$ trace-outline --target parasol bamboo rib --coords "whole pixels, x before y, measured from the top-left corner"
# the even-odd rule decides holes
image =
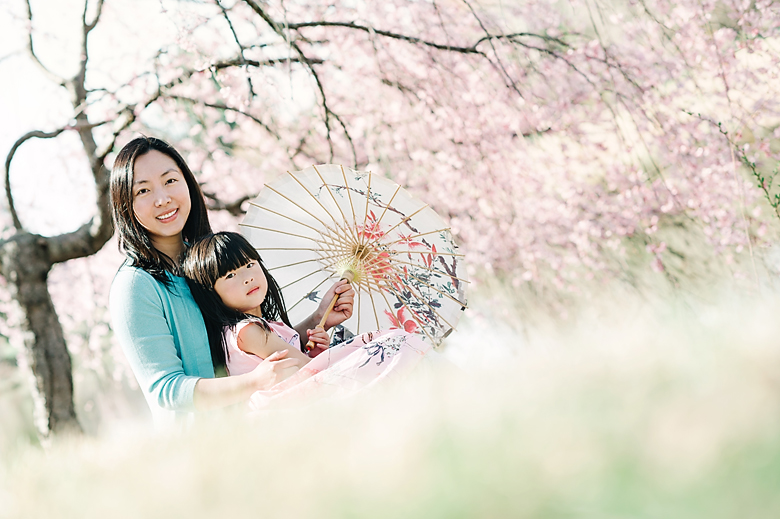
[[[432,289],[442,295],[459,304],[464,308],[467,304],[461,301],[449,294],[438,289],[434,286],[429,284],[423,280],[414,275],[410,273],[411,274],[407,274],[412,277],[421,283]]]
[[[347,223],[347,219],[339,203],[335,198],[335,196],[317,168],[317,166],[312,166],[315,172],[316,172],[322,183],[322,185],[330,195],[339,212],[341,215],[346,228],[352,231],[354,239],[358,241],[360,236],[354,235],[354,230],[349,227]]]
[[[288,308],[288,312],[289,311],[295,308],[299,304],[303,301],[307,299],[310,294],[316,291],[327,281],[333,277],[329,276],[324,279],[317,285],[311,290],[307,293],[294,304]],[[297,279],[293,284],[298,281],[301,281]]]
[[[308,251],[315,252],[322,249],[308,248],[284,247],[255,247],[255,250],[259,252],[262,251]]]
[[[241,223],[238,225],[242,226],[262,230],[283,234],[295,237],[309,240],[318,243],[317,238],[314,238],[297,234],[279,230],[277,229],[263,227],[251,224]]]
[[[441,271],[437,269],[414,263],[397,258],[388,258],[384,260],[389,264],[390,269],[396,267],[391,263],[397,263],[411,266],[418,269],[426,270],[440,276],[452,279],[456,279],[459,281],[466,283],[471,283],[468,281],[455,276],[451,275],[445,271]],[[378,257],[376,259],[366,262],[365,266],[373,266],[381,261]]]
[[[302,206],[287,196],[265,183],[265,187],[269,189],[285,200],[294,205],[310,216],[321,224],[327,229],[331,229],[331,227],[323,221],[317,216],[312,213],[307,209]],[[263,206],[250,202],[252,206],[272,211]],[[283,216],[297,223],[303,223],[289,217],[285,215],[279,215]],[[337,223],[334,218],[334,222],[338,227],[338,221]],[[326,209],[326,214],[329,214]],[[295,178],[291,173],[290,175]]]
[[[368,177],[367,192],[365,198],[365,206],[363,226],[363,236],[360,245],[363,245],[365,239],[366,233],[366,226],[368,219],[369,210],[368,209],[369,204],[369,200],[371,196],[371,180],[372,176],[369,172]]]
[[[291,286],[294,284],[299,282],[313,275],[320,273],[320,271],[314,271],[310,273],[309,273],[302,277],[283,286],[279,288],[282,289],[282,290]]]
[[[361,292],[358,290],[356,290],[357,306],[357,326],[356,330],[358,331],[362,329],[360,327],[361,317],[361,302],[360,298]]]
[[[355,230],[357,230],[357,222],[356,215],[352,198],[349,184],[347,180],[343,165],[340,168],[342,173],[342,177],[344,181],[345,188],[347,192],[347,197],[349,201],[353,219]],[[357,234],[358,239],[357,242],[362,244],[362,240],[360,240],[360,233]]]
[[[449,273],[410,262],[400,259],[394,259],[391,261],[398,263],[412,266],[416,268],[423,269],[442,276],[452,279],[456,279],[461,282],[466,283],[470,283],[470,281],[450,274]]]
[[[413,295],[416,294],[421,301],[428,307],[431,312],[437,316],[443,321],[451,328],[455,327],[441,314],[432,306],[425,300],[422,297],[422,293],[414,287],[408,287]],[[459,302],[460,306],[464,306],[463,304]]]
[[[381,325],[380,325],[375,302],[373,296],[373,292],[369,288],[368,293],[369,297],[371,300],[371,306],[375,318],[376,326],[377,329],[381,328]]]
[[[394,230],[398,227],[403,224],[416,215],[420,212],[429,207],[429,204],[425,204],[413,213],[407,216],[406,216],[392,227],[383,233],[383,236],[375,239],[365,245],[367,247],[373,246],[376,243],[380,241],[382,237],[388,234]]]
[[[403,250],[389,249],[388,252],[392,252],[394,254],[433,254],[436,256],[464,257],[466,256],[464,254],[456,253],[442,252],[436,251],[435,253],[430,250],[425,251],[425,250],[416,251],[418,250]]]
[[[408,236],[403,236],[399,239],[391,242],[386,242],[385,245],[393,245],[397,243],[408,241],[419,237],[437,233],[447,231],[451,231],[451,228],[448,227],[435,230],[422,233],[413,234]]]
[[[323,240],[327,240],[327,242],[320,242],[321,248],[320,250],[341,250],[345,251],[354,246],[354,242],[350,241],[348,237],[341,235],[335,235],[323,234],[322,236]]]
[[[313,262],[318,262],[320,258],[310,258],[312,259],[303,260],[298,262],[286,264],[284,265],[279,265],[272,267],[267,268],[268,271],[275,271],[280,269],[289,267],[303,264]]]
[[[427,283],[413,274],[406,272],[405,274],[412,277],[424,285],[434,290],[440,294],[450,299],[464,308],[467,304],[457,299],[433,286]],[[415,288],[405,284],[401,275],[402,271],[394,265],[389,265],[399,283],[404,285],[411,290]],[[441,317],[444,322],[448,322],[440,314],[429,305],[428,306],[432,312]],[[453,327],[450,323],[446,323]],[[418,291],[419,296],[421,295]]]
[[[316,232],[320,232],[320,230],[310,225],[295,219],[289,216],[290,215],[283,214],[266,207],[253,204],[252,205],[268,212],[276,215],[287,220],[311,229]],[[329,226],[318,220],[326,229],[330,230]],[[318,218],[311,215],[316,219]]]
[[[431,336],[425,328],[425,327],[418,317],[415,312],[404,303],[402,302],[403,307],[407,309],[410,313],[413,319],[416,321],[420,328],[430,340],[433,345],[437,342]],[[388,301],[386,296],[382,291],[381,294],[385,300],[387,304],[388,308],[393,308],[393,305]],[[397,297],[397,294],[394,289],[391,288],[396,295]]]
[[[386,203],[382,213],[378,219],[377,220],[377,226],[382,221],[388,209],[391,205],[396,196],[402,187],[398,184],[395,191],[389,201]]]
[[[428,307],[430,311],[438,317],[451,328],[455,327],[451,324],[429,304],[421,297],[422,295],[418,290],[417,295],[420,301],[421,301]],[[395,293],[397,298],[397,292],[393,286],[389,288]],[[414,295],[415,288],[407,286]],[[407,306],[411,313],[412,309]]]
[[[346,219],[337,202],[331,192],[331,197],[342,215],[342,222],[338,222],[334,216],[322,203],[317,196],[313,193],[294,175],[288,171],[288,173],[318,204],[323,211],[329,216],[330,216],[337,228],[349,230],[349,226],[346,223]],[[327,188],[327,184],[314,166],[315,171],[319,177],[323,184],[323,186]],[[328,189],[329,193],[330,189]]]

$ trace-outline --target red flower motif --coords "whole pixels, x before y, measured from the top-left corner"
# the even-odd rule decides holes
[[[391,322],[391,329],[404,329],[408,333],[415,333],[417,329],[417,323],[411,319],[407,320],[404,314],[405,307],[401,307],[397,312],[395,316],[390,312],[386,310],[384,311],[387,316]]]
[[[372,240],[378,239],[384,236],[385,234],[381,229],[379,224],[373,211],[370,210],[365,225],[358,225],[358,232],[359,236]]]

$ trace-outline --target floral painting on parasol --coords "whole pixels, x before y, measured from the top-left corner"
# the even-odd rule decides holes
[[[402,329],[437,345],[453,330],[466,306],[467,275],[462,255],[458,250],[449,228],[438,214],[427,205],[386,177],[331,164],[315,166],[284,175],[269,184],[250,205],[241,227],[242,232],[258,251],[282,289],[290,318],[295,322],[312,313],[330,284],[341,277],[350,278],[356,292],[355,312],[343,325],[354,334],[377,329]]]

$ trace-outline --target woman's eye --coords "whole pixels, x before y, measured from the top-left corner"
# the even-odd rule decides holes
[[[148,192],[149,190],[146,188],[141,188],[143,189],[139,189],[136,193],[136,196],[139,196]]]
[[[169,178],[171,179],[166,180],[166,184],[170,184],[178,181],[178,179],[174,178]]]

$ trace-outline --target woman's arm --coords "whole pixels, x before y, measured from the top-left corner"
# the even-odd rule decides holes
[[[254,391],[268,389],[285,378],[285,374],[292,368],[298,365],[299,361],[295,359],[285,358],[292,349],[287,350],[275,351],[259,364],[253,371],[241,375],[218,378],[203,378],[198,380],[194,389],[194,405],[197,410],[207,410],[220,408],[247,401]]]
[[[199,377],[214,377],[204,327],[202,331],[202,351],[194,348],[185,351],[186,363],[177,348],[177,338],[180,349],[184,343],[195,340],[190,337],[174,337],[176,323],[188,323],[197,319],[203,328],[201,315],[193,300],[190,306],[181,302],[182,297],[170,298],[168,290],[147,273],[137,268],[123,267],[116,275],[111,287],[109,304],[113,331],[150,406],[173,410],[192,410],[194,388]],[[196,327],[187,326],[193,337],[199,337]]]

